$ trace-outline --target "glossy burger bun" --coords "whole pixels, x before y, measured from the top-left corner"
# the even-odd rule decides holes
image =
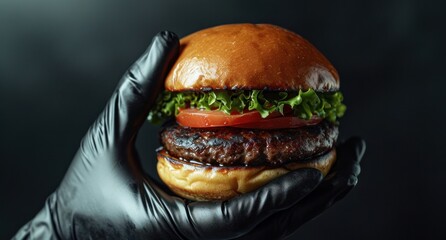
[[[300,36],[290,31],[273,25],[263,24],[229,24],[210,28],[198,31],[180,40],[181,48],[180,55],[167,77],[164,88],[169,91],[202,90],[211,90],[224,89],[228,90],[245,89],[294,90],[307,89],[311,88],[318,92],[329,92],[339,90],[339,77],[337,71],[327,59],[310,43]]]
[[[211,166],[187,162],[175,158],[171,156],[164,150],[159,151],[157,155],[158,160],[157,169],[159,175],[161,179],[173,192],[182,197],[192,200],[198,201],[221,200],[226,200],[244,193],[250,192],[291,171],[302,168],[314,168],[320,170],[325,177],[336,160],[336,151],[334,149],[309,161],[301,162],[293,162],[283,166],[277,167],[258,166],[254,167],[229,167]]]

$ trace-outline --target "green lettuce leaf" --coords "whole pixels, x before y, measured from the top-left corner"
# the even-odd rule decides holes
[[[157,124],[162,122],[166,119],[177,115],[180,108],[184,108],[188,107],[206,110],[220,110],[227,114],[236,113],[241,113],[247,110],[257,110],[264,119],[274,111],[278,111],[283,115],[285,110],[291,110],[294,116],[304,119],[310,119],[314,115],[324,118],[332,122],[343,116],[346,110],[346,106],[342,103],[343,99],[341,92],[325,93],[318,93],[311,89],[306,91],[283,92],[260,90],[246,90],[228,91],[222,90],[218,91],[196,92],[172,92],[164,91],[158,98],[156,105],[150,112],[148,116],[148,120],[153,123]]]

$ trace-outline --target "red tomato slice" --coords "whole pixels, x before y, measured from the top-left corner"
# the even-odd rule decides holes
[[[199,128],[212,127],[230,126],[247,123],[254,122],[262,119],[260,113],[253,111],[241,114],[232,114],[230,115],[218,110],[210,110],[188,109],[180,109],[179,113],[176,117],[177,122],[183,126]]]
[[[252,111],[240,114],[227,114],[221,111],[215,110],[184,109],[180,109],[179,113],[176,117],[177,123],[183,126],[195,128],[218,127],[228,126],[244,128],[276,129],[279,128],[294,128],[309,125],[313,125],[319,123],[321,119],[304,120],[297,117],[289,116],[283,116],[278,112],[273,112],[266,118],[262,118],[260,114],[256,111]]]

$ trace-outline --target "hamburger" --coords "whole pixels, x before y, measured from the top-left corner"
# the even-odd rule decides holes
[[[193,200],[225,200],[254,190],[280,176],[300,168],[317,168],[325,177],[336,160],[335,146],[338,135],[338,119],[344,114],[346,107],[342,102],[343,97],[339,89],[339,75],[330,62],[309,42],[297,34],[277,26],[266,24],[231,24],[209,28],[190,34],[180,40],[180,54],[170,71],[165,81],[165,90],[159,97],[156,105],[149,114],[148,120],[155,123],[174,118],[169,124],[165,124],[160,136],[162,147],[157,150],[157,171],[162,181],[174,192],[182,197]]]

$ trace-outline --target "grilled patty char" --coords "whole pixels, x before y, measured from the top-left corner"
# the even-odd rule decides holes
[[[165,149],[173,156],[181,159],[198,161],[206,164],[228,166],[249,166],[268,165],[275,166],[294,161],[305,160],[313,156],[324,153],[333,148],[338,135],[338,126],[328,122],[324,121],[316,125],[290,129],[263,130],[257,129],[244,129],[228,127],[222,128],[186,128],[175,124],[164,129],[161,133],[161,142]]]

